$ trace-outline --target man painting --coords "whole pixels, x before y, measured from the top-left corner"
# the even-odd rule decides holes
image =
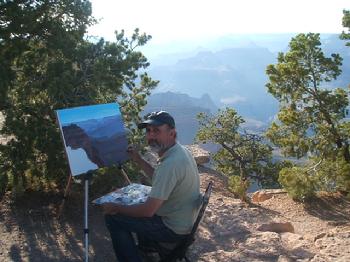
[[[104,204],[104,208],[106,224],[111,236],[114,250],[119,261],[123,262],[132,261],[142,261],[131,233],[136,233],[139,238],[162,242],[175,242],[180,240],[190,233],[197,213],[197,204],[200,193],[199,184],[199,177],[196,163],[190,152],[176,141],[177,134],[173,117],[168,113],[164,111],[150,113],[147,117],[145,121],[139,124],[137,128],[146,129],[146,140],[151,149],[157,153],[159,157],[159,164],[154,168],[142,158],[138,152],[131,147],[129,149],[129,154],[132,160],[136,162],[152,180],[152,188],[149,197],[145,203],[128,206],[111,203]]]

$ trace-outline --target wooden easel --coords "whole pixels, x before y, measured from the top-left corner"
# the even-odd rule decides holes
[[[63,198],[61,203],[59,207],[58,213],[58,217],[59,219],[62,213],[65,202],[65,201],[68,197],[72,181],[73,177],[70,172],[70,175],[65,188]],[[119,165],[118,168],[121,172],[125,180],[128,184],[131,184],[131,182],[125,171],[122,166],[123,165]]]

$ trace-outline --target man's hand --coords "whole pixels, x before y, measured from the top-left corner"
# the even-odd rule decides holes
[[[136,147],[137,146],[131,145],[129,147],[128,145],[127,152],[128,154],[131,159],[138,164],[140,163],[142,159]]]
[[[103,213],[105,214],[114,215],[118,213],[119,211],[118,209],[119,205],[114,203],[105,203],[102,205],[103,209]]]

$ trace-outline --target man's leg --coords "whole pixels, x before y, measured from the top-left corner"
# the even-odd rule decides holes
[[[119,262],[134,262],[142,261],[140,257],[135,243],[130,230],[122,225],[124,224],[122,220],[126,220],[128,218],[124,217],[114,216],[110,215],[106,215],[105,218],[106,225],[110,233],[111,238],[114,250],[117,258]]]
[[[136,218],[119,215],[106,215],[105,219],[107,227],[110,232],[114,250],[119,261],[124,262],[134,262],[142,261],[140,257],[139,252],[131,233],[132,232],[136,233],[137,235],[146,237],[148,239],[155,241],[159,241],[170,242],[179,240],[184,237],[176,234],[164,225],[160,217],[158,216],[154,216],[150,218]]]

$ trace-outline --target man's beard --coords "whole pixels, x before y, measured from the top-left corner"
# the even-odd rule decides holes
[[[160,153],[161,151],[165,151],[167,148],[167,146],[163,144],[158,143],[156,140],[150,140],[149,142],[149,146],[151,150],[152,151],[156,153]]]

